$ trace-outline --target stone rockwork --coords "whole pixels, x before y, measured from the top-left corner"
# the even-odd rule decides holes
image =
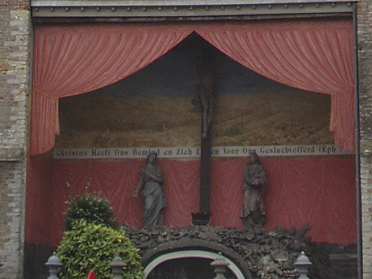
[[[294,267],[294,263],[301,251],[305,252],[313,263],[310,273],[312,279],[328,279],[329,255],[326,251],[319,246],[313,243],[305,235],[310,228],[306,226],[299,230],[278,228],[274,230],[268,230],[257,227],[251,230],[245,229],[223,228],[204,226],[195,226],[181,229],[173,228],[159,228],[150,232],[146,230],[139,230],[124,226],[123,228],[133,242],[140,250],[140,254],[142,258],[142,262],[145,266],[148,260],[160,255],[168,253],[177,249],[195,249],[214,250],[214,252],[220,252],[236,262],[248,279],[264,278],[276,279],[297,278],[298,274]]]
[[[1,0],[0,5],[0,118],[0,236],[0,258],[3,264],[0,273],[0,279],[18,279],[23,278],[23,260],[24,238],[25,206],[26,164],[26,158],[28,119],[28,97],[29,91],[31,26],[29,0]]]

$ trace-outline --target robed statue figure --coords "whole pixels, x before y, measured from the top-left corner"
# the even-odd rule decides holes
[[[166,205],[166,200],[163,191],[163,177],[161,169],[157,165],[157,153],[150,153],[147,158],[146,163],[142,167],[140,171],[140,175],[138,183],[133,195],[137,197],[139,192],[141,192],[144,199],[145,204],[143,212],[142,224],[142,228],[150,230],[154,228],[156,224],[157,225],[162,225],[162,214],[164,209]]]
[[[258,156],[255,152],[251,152],[249,156],[250,161],[244,169],[243,197],[243,204],[242,208],[241,217],[245,223],[245,225],[248,229],[254,226],[261,226],[265,219],[266,215],[263,197],[265,191],[266,185],[266,174],[263,166],[259,163]]]

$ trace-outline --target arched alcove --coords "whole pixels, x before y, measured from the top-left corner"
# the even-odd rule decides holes
[[[206,279],[210,277],[210,279],[214,278],[214,273],[213,268],[209,265],[218,257],[223,257],[229,264],[227,268],[226,277],[230,279],[250,279],[251,275],[243,257],[232,249],[219,243],[214,243],[206,240],[186,238],[178,241],[170,241],[159,245],[152,249],[147,249],[142,258],[141,263],[144,268],[145,278],[150,279],[158,278],[151,273],[156,273],[163,268],[163,271],[168,268],[174,272],[179,273],[178,276],[181,274],[187,278],[194,279],[193,274],[193,270],[199,269],[198,272],[203,272],[204,276],[203,278]],[[189,266],[193,267],[191,271],[187,270]]]
[[[163,254],[153,259],[144,269],[145,278],[150,279],[157,279],[159,274],[167,274],[168,270],[174,274],[184,278],[197,278],[195,273],[205,279],[210,278],[210,279],[214,278],[214,274],[211,262],[219,256],[218,253],[202,250],[182,250]],[[246,278],[241,270],[233,261],[226,257],[223,258],[229,263],[225,277],[231,279],[244,279]]]

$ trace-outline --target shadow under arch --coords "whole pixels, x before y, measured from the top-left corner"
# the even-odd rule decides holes
[[[214,260],[219,256],[218,253],[221,252],[223,257],[229,264],[228,268],[237,279],[252,279],[251,274],[242,256],[240,255],[230,248],[223,245],[202,240],[192,239],[187,238],[177,241],[173,241],[158,245],[158,246],[153,249],[147,251],[142,258],[141,263],[144,269],[145,278],[157,267],[168,261],[194,258]]]

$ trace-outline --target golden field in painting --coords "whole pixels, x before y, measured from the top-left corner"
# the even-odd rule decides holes
[[[97,147],[170,147],[196,146],[200,145],[201,126],[201,111],[199,106],[192,103],[191,98],[173,97],[160,97],[154,98],[140,97],[120,98],[104,95],[85,95],[63,99],[60,103],[60,113],[61,135],[56,138],[56,147],[74,147],[78,148]],[[214,113],[212,132],[214,146],[246,146],[269,145],[324,144],[333,143],[333,135],[328,131],[330,115],[330,96],[294,90],[290,91],[218,96]]]

